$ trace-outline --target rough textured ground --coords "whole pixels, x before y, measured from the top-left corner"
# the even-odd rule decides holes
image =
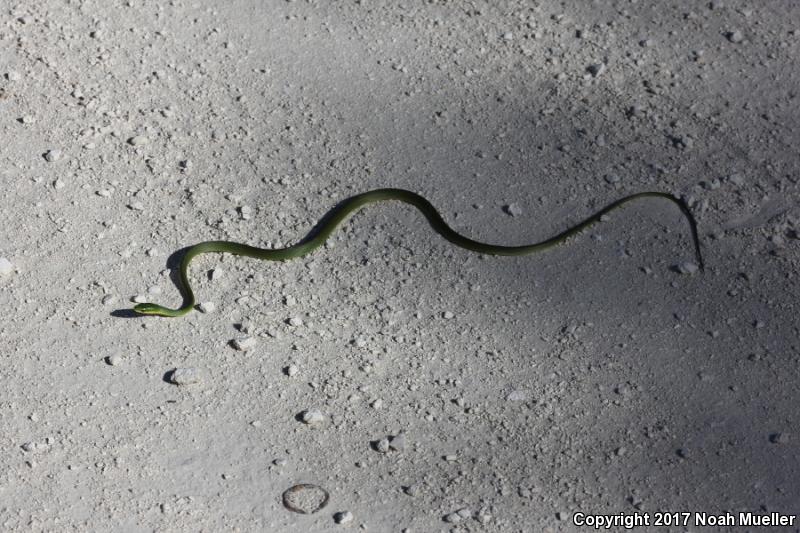
[[[50,1],[2,4],[0,106],[0,256],[9,262],[0,273],[0,528],[4,531],[571,531],[573,512],[800,510],[798,280],[800,215],[798,182],[800,10],[793,1],[406,1]],[[338,199],[386,185],[411,189],[428,197],[458,230],[480,240],[517,245],[546,237],[620,196],[647,189],[673,192],[689,199],[701,227],[708,270],[687,276],[673,267],[693,258],[686,223],[667,202],[643,200],[554,251],[522,258],[486,258],[448,245],[410,208],[390,203],[360,212],[317,254],[278,265],[229,256],[201,256],[191,270],[199,299],[217,308],[178,319],[124,318],[133,298],[178,304],[166,260],[183,246],[214,238],[278,247],[298,240]],[[300,482],[319,484],[331,493],[329,506],[313,515],[292,514],[281,505],[281,492]],[[168,382],[174,368],[195,369],[186,385]],[[385,452],[385,437],[405,434],[405,449]],[[297,416],[317,408],[324,423],[307,426]],[[247,336],[257,342],[244,352],[230,342]],[[352,522],[336,524],[336,512],[351,512]]]

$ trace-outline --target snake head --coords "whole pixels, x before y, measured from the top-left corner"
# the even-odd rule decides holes
[[[132,308],[137,313],[145,315],[161,315],[163,307],[153,303],[139,303]]]

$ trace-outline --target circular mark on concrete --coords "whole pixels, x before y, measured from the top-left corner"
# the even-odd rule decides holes
[[[302,514],[312,514],[318,512],[326,506],[329,500],[329,496],[328,492],[318,485],[310,484],[298,484],[286,490],[282,496],[283,505],[291,511]]]

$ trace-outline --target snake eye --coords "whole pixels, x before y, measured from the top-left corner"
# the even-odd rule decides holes
[[[156,304],[148,303],[141,303],[134,306],[133,310],[140,314],[152,314],[156,312],[157,308]]]

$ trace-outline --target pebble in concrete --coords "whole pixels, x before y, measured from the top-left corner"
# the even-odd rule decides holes
[[[176,368],[170,372],[168,379],[172,384],[183,386],[200,383],[202,380],[202,374],[198,369],[192,368]]]

